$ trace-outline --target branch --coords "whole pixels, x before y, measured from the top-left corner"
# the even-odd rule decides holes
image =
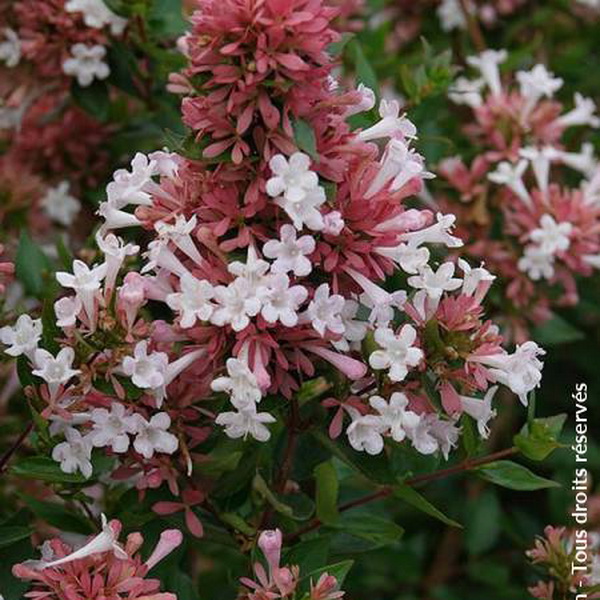
[[[458,465],[430,473],[414,477],[401,483],[412,487],[434,481],[463,472],[471,470],[485,464],[499,460],[517,454],[519,451],[515,446],[507,449],[487,455],[478,459],[467,459]],[[385,486],[377,491],[367,495],[342,504],[338,508],[339,512],[344,512],[353,508],[390,496],[394,490],[394,486]],[[305,526],[285,537],[284,541],[288,543],[293,542],[303,535],[320,527],[322,523],[319,519],[315,518]]]
[[[461,8],[467,24],[467,29],[470,37],[477,51],[481,52],[485,50],[487,46],[477,18],[473,15],[469,9],[469,0],[459,0],[460,2]]]
[[[19,449],[33,429],[34,423],[30,422],[23,432],[19,436],[13,444],[0,458],[0,474],[5,470],[7,464],[15,452]]]

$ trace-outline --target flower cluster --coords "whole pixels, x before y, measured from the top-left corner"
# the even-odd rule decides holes
[[[482,438],[488,435],[496,384],[505,385],[526,404],[528,393],[540,384],[543,350],[530,341],[507,353],[497,328],[484,318],[482,302],[495,277],[484,268],[438,258],[447,250],[463,245],[452,232],[456,217],[410,207],[407,202],[431,175],[411,143],[418,132],[395,101],[379,101],[377,123],[352,131],[347,117],[376,107],[375,94],[365,86],[343,93],[331,78],[332,62],[325,49],[338,37],[329,24],[336,12],[310,0],[270,1],[206,0],[192,18],[193,30],[179,43],[189,60],[188,69],[171,77],[171,86],[184,94],[183,119],[192,131],[193,157],[166,151],[135,155],[129,168],[116,171],[98,211],[103,221],[96,238],[100,259],[93,266],[76,259],[70,272],[58,272],[57,281],[70,292],[56,302],[54,332],[41,338],[41,324],[25,315],[1,336],[12,356],[25,355],[39,383],[29,394],[41,415],[51,421],[52,455],[64,471],[92,474],[91,449],[102,448],[118,460],[114,477],[136,476],[138,488],[155,487],[165,480],[176,494],[180,477],[193,471],[192,449],[222,428],[228,437],[268,441],[274,423],[306,381],[322,377],[340,393],[322,405],[336,409],[331,431],[334,438],[345,427],[349,442],[355,449],[375,454],[384,451],[384,438],[412,444],[419,453],[448,455],[459,439],[461,414],[473,416]],[[145,248],[123,241],[116,231],[135,227],[145,230]],[[184,492],[199,493],[186,480]]]
[[[30,582],[30,591],[25,593],[24,598],[55,600],[106,600],[178,600],[175,594],[159,592],[160,580],[145,578],[152,568],[182,543],[182,533],[176,529],[163,531],[158,543],[146,561],[142,561],[139,552],[145,540],[140,533],[130,533],[123,545],[117,541],[123,525],[117,520],[108,521],[102,514],[102,531],[81,547],[74,550],[59,538],[46,541],[41,548],[41,560],[32,560],[14,565],[12,570],[15,577]]]
[[[565,132],[572,127],[598,127],[600,123],[591,100],[575,93],[573,109],[564,112],[560,103],[552,98],[564,83],[540,64],[527,71],[518,71],[515,76],[516,85],[502,83],[499,66],[508,57],[505,51],[488,50],[467,60],[478,73],[478,79],[459,78],[449,95],[455,103],[468,106],[468,122],[464,129],[479,152],[469,166],[459,157],[444,159],[438,171],[458,194],[458,201],[453,197],[444,203],[445,207],[457,212],[460,231],[467,244],[464,250],[467,256],[486,262],[503,281],[512,309],[503,312],[516,315],[511,325],[516,335],[522,338],[526,329],[523,314],[538,322],[548,319],[552,306],[573,305],[578,299],[575,275],[588,276],[600,265],[600,247],[597,161],[591,144],[584,143],[576,153],[565,148]],[[576,187],[567,182],[580,180]]]
[[[283,600],[296,598],[300,582],[300,572],[298,566],[281,566],[282,535],[280,529],[263,531],[258,538],[258,544],[267,562],[267,571],[259,561],[254,564],[254,570],[256,581],[246,577],[241,579],[241,583],[251,591],[241,593],[238,600],[265,600],[269,598],[279,598]],[[335,600],[343,598],[345,594],[340,589],[336,578],[326,572],[322,572],[316,581],[311,580],[309,592],[301,597],[307,600]]]

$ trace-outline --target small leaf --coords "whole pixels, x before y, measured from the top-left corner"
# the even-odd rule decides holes
[[[543,461],[552,451],[564,446],[557,441],[567,416],[565,413],[554,417],[534,419],[530,425],[525,425],[518,434],[514,436],[514,443],[525,456],[530,459],[536,461]]]
[[[30,536],[32,532],[31,528],[18,526],[5,526],[0,528],[0,548],[10,546],[15,543]]]
[[[110,106],[110,101],[108,85],[104,81],[96,80],[90,85],[83,88],[74,81],[71,87],[71,94],[76,103],[85,111],[100,121],[105,121],[108,117]]]
[[[533,473],[525,467],[511,461],[507,461],[503,460],[487,464],[477,468],[476,473],[482,478],[494,484],[511,489],[521,491],[530,491],[555,487],[561,487],[559,483],[541,477]]]
[[[59,464],[48,457],[43,456],[26,458],[21,460],[10,467],[10,471],[13,475],[30,479],[38,479],[42,481],[57,483],[84,483],[88,480],[80,473],[72,473],[74,474],[65,473],[61,470]]]
[[[315,468],[316,488],[316,508],[317,518],[325,524],[335,523],[339,515],[337,505],[339,486],[336,471],[331,461],[327,461],[322,463]]]
[[[311,125],[302,119],[298,119],[293,122],[294,136],[296,144],[300,150],[306,153],[312,158],[316,160],[318,157],[316,141],[316,137]]]
[[[554,315],[552,319],[535,328],[533,332],[533,338],[539,343],[544,346],[554,346],[579,341],[585,337],[584,333],[569,323],[561,317]]]
[[[27,293],[37,297],[42,297],[44,290],[44,278],[51,270],[48,258],[37,244],[31,240],[27,233],[22,231],[18,247],[15,264],[17,277],[24,286]]]
[[[377,546],[387,545],[400,539],[404,532],[403,528],[391,521],[381,517],[365,514],[359,514],[355,515],[345,515],[339,518],[334,527],[335,529],[356,537],[361,538],[370,542]]]
[[[413,488],[408,486],[403,485],[394,489],[393,495],[414,507],[448,525],[454,527],[462,528],[461,524],[446,516],[417,491]]]
[[[338,586],[338,590],[342,586],[347,575],[354,564],[354,560],[347,560],[322,567],[302,577],[301,584],[306,581],[316,583],[321,575],[325,573],[332,576],[336,579]]]
[[[369,88],[379,97],[379,87],[378,78],[372,66],[369,62],[359,41],[355,37],[348,46],[349,50],[352,49],[354,56],[354,62],[358,81]]]
[[[501,531],[500,522],[502,511],[495,488],[487,488],[479,495],[466,501],[464,513],[465,525],[465,545],[470,555],[480,555],[493,547],[497,540]]]

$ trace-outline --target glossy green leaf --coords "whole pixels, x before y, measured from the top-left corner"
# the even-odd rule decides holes
[[[339,487],[336,471],[331,461],[327,461],[322,463],[315,468],[316,490],[316,509],[317,517],[322,523],[329,524],[335,523],[339,515],[337,504]]]
[[[445,515],[416,490],[409,486],[403,485],[394,489],[393,496],[407,503],[421,511],[450,526],[455,527],[462,528],[461,524]]]
[[[304,152],[314,159],[318,159],[318,155],[316,141],[316,137],[311,125],[302,119],[293,121],[294,137],[296,144],[300,150]]]
[[[521,491],[531,491],[548,488],[561,487],[558,483],[541,477],[533,473],[525,467],[511,461],[502,460],[490,463],[477,468],[475,471],[480,477],[494,484],[510,489]]]

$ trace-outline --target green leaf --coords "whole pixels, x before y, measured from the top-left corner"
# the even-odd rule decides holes
[[[188,24],[183,17],[183,12],[181,0],[153,0],[148,17],[148,23],[153,34],[160,38],[178,36],[185,32]]]
[[[19,541],[28,538],[32,532],[31,528],[19,526],[4,526],[0,528],[0,548],[10,546]]]
[[[534,329],[532,337],[539,343],[544,346],[554,346],[578,341],[584,338],[585,334],[558,315],[554,315],[552,319],[539,326]]]
[[[483,553],[492,548],[495,544],[501,531],[500,526],[500,519],[502,514],[502,510],[494,488],[490,488],[484,490],[479,496],[468,499],[465,505],[464,517],[466,526],[464,534],[465,544],[468,552],[472,555],[478,555]]]
[[[343,531],[346,534],[366,540],[372,543],[374,547],[386,545],[397,541],[401,538],[404,532],[403,528],[394,523],[394,522],[384,518],[367,514],[357,514],[355,515],[345,515],[341,516],[333,527],[337,530]]]
[[[346,560],[340,562],[322,567],[302,577],[301,586],[303,582],[312,582],[316,583],[322,574],[326,573],[334,577],[337,581],[338,585],[338,590],[342,586],[347,575],[354,564],[354,560]]]
[[[321,536],[316,538],[300,542],[287,551],[284,556],[283,564],[296,565],[300,567],[300,573],[309,573],[315,571],[327,562],[329,550],[329,539],[325,536]]]
[[[108,118],[110,107],[110,99],[108,86],[105,81],[95,80],[90,86],[83,87],[74,82],[71,87],[71,94],[76,103],[85,111],[100,121],[104,121]]]
[[[37,457],[32,457],[23,459],[11,466],[9,470],[15,476],[31,479],[37,479],[43,481],[54,483],[84,483],[88,480],[80,473],[72,473],[74,474],[65,473],[61,470],[59,464],[48,457],[42,456]]]
[[[19,496],[35,515],[52,525],[63,531],[69,531],[87,535],[93,532],[93,528],[89,524],[88,520],[83,517],[64,505],[37,500],[25,494],[19,494]]]
[[[20,239],[15,262],[16,275],[19,280],[24,286],[27,293],[33,296],[40,297],[43,295],[45,285],[44,282],[45,277],[51,270],[49,260],[39,246],[30,238],[26,232],[22,232]]]
[[[28,386],[35,386],[37,383],[35,376],[32,375],[32,368],[26,356],[22,355],[17,358],[17,372],[20,384],[24,388]]]
[[[291,517],[293,516],[293,508],[279,500],[274,492],[269,488],[267,483],[261,475],[258,472],[253,479],[253,488],[278,512],[286,516]]]
[[[339,516],[337,504],[339,487],[336,471],[331,461],[320,463],[314,470],[316,482],[316,508],[317,518],[322,522],[326,524],[331,524],[336,522]]]
[[[448,525],[454,527],[462,528],[462,525],[445,515],[416,490],[409,486],[403,485],[394,489],[393,495],[414,507]]]
[[[478,467],[475,471],[480,477],[496,485],[519,491],[530,491],[555,487],[561,487],[559,483],[541,477],[533,473],[525,467],[511,461],[502,460],[494,462]]]
[[[372,66],[368,60],[359,41],[355,37],[348,45],[348,49],[353,52],[354,63],[358,81],[371,89],[378,97],[380,96],[378,78]]]
[[[299,149],[306,153],[312,158],[316,160],[318,157],[316,141],[316,137],[311,125],[302,119],[293,121],[293,125],[295,142]]]
[[[556,449],[564,446],[557,441],[567,416],[566,414],[561,414],[553,417],[534,419],[530,425],[524,425],[520,432],[513,437],[514,445],[528,458],[535,461],[542,461],[551,453]]]

